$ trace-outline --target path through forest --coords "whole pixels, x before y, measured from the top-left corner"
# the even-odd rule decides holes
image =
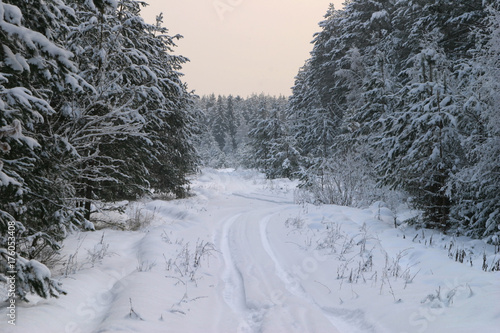
[[[288,332],[469,332],[473,331],[494,332],[500,325],[500,276],[498,272],[482,272],[483,253],[489,261],[495,260],[494,250],[480,241],[451,238],[429,230],[416,230],[404,225],[397,229],[393,226],[394,213],[380,203],[366,209],[294,203],[294,183],[287,180],[267,180],[255,171],[214,170],[208,169],[193,180],[192,188],[196,195],[187,199],[170,201],[148,200],[129,204],[126,213],[107,217],[115,221],[142,220],[143,227],[136,231],[104,229],[71,235],[65,242],[63,258],[55,269],[68,295],[49,300],[33,298],[31,303],[19,306],[16,326],[7,325],[7,320],[0,322],[0,332],[82,332]],[[459,263],[449,256],[455,248],[470,251],[470,263]],[[403,219],[401,210],[395,218]],[[5,307],[0,314],[5,319]]]

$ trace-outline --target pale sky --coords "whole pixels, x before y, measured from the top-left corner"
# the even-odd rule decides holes
[[[289,96],[298,70],[309,57],[309,53],[312,49],[313,34],[319,31],[318,23],[322,20],[328,8],[329,3],[334,3],[336,9],[340,8],[344,0],[145,0],[151,5],[143,9],[142,14],[147,22],[153,23],[156,15],[162,11],[164,15],[164,26],[168,28],[171,35],[180,34],[185,37],[178,41],[177,53],[189,58],[191,62],[184,66],[182,72],[190,90],[194,90],[199,95],[214,93],[224,95],[239,95],[245,98],[253,93]]]

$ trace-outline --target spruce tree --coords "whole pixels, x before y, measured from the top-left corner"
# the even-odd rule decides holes
[[[61,1],[33,1],[10,4],[0,0],[0,37],[2,41],[2,50],[0,50],[0,137],[2,149],[0,175],[0,277],[3,281],[7,271],[16,271],[16,294],[25,300],[28,293],[33,292],[43,297],[56,296],[63,292],[56,281],[51,279],[49,270],[38,261],[47,252],[56,251],[59,247],[59,242],[73,225],[72,210],[60,196],[64,191],[61,185],[56,183],[56,174],[51,174],[47,169],[42,172],[36,172],[45,159],[46,148],[38,130],[45,120],[58,112],[51,104],[57,94],[68,90],[81,88],[81,79],[75,74],[76,68],[71,60],[72,54],[56,43],[55,39],[65,20],[63,13],[71,13],[70,9]],[[16,248],[7,247],[10,237],[14,237],[16,241]],[[14,270],[10,265],[12,259],[16,260]]]
[[[162,16],[158,17],[157,25],[146,24],[139,15],[143,3],[139,1],[123,0],[111,4],[105,3],[97,7],[89,2],[76,4],[80,23],[68,34],[67,47],[77,55],[81,74],[93,87],[92,93],[83,94],[66,105],[66,117],[58,119],[59,134],[65,137],[75,148],[73,152],[74,163],[79,175],[74,185],[86,208],[86,218],[90,218],[90,204],[95,200],[114,200],[122,198],[134,198],[143,195],[152,189],[184,195],[184,187],[187,183],[186,175],[194,169],[195,157],[190,141],[191,116],[187,110],[190,97],[178,71],[187,59],[169,54],[180,36],[171,37],[162,25]]]
[[[219,95],[216,103],[214,109],[215,114],[212,120],[212,132],[215,139],[221,151],[224,151],[224,148],[226,145],[227,128],[226,109],[223,96]]]
[[[475,57],[463,64],[460,68],[460,80],[463,84],[462,90],[467,99],[465,103],[461,123],[464,138],[463,145],[467,150],[467,164],[464,168],[454,172],[449,182],[448,193],[453,202],[452,211],[452,217],[459,228],[459,231],[475,237],[487,237],[489,241],[500,236],[500,173],[500,114],[499,110],[500,100],[500,64],[499,60],[500,52],[500,8],[498,4],[487,9],[488,16],[483,20],[484,29],[477,30],[478,49],[474,53]]]

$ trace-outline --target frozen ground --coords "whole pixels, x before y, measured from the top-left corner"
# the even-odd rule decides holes
[[[294,203],[294,184],[285,180],[269,181],[253,171],[205,170],[193,183],[194,197],[173,201],[149,201],[130,204],[126,213],[109,217],[112,224],[128,220],[141,222],[143,227],[136,231],[127,231],[106,229],[72,235],[65,241],[63,258],[55,269],[68,295],[55,299],[36,299],[18,307],[16,327],[8,325],[5,306],[1,308],[0,332],[44,333],[159,332],[392,332],[482,332],[500,332],[500,273],[488,271],[500,257],[491,246],[465,238],[451,238],[429,230],[417,230],[403,225],[394,229],[394,217],[400,222],[407,212],[392,212],[379,203],[363,210],[336,206],[315,206]]]

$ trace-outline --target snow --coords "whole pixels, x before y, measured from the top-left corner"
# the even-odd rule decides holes
[[[16,6],[15,6],[8,4],[2,4],[0,7],[3,6],[3,13],[1,10],[0,12],[5,20],[10,23],[17,25],[21,25],[22,15],[21,10]]]
[[[9,186],[7,185],[19,186],[22,184],[15,179],[11,177],[10,177],[3,172],[2,173],[3,166],[3,162],[0,161],[0,186]]]
[[[379,20],[388,16],[388,14],[386,10],[382,10],[380,11],[374,12],[371,17],[370,21],[372,22],[376,20]]]
[[[71,90],[75,92],[82,92],[83,90],[81,86],[78,81],[78,78],[72,75],[65,75],[65,83],[70,86]]]
[[[35,105],[40,109],[43,109],[45,112],[50,113],[54,112],[49,103],[42,99],[36,97],[27,89],[23,87],[15,87],[8,89],[4,89],[3,93],[8,104],[13,105],[20,104],[25,107],[29,108]],[[37,111],[32,111],[32,116],[36,122],[43,122],[43,117]]]
[[[0,138],[7,136],[17,140],[22,141],[31,149],[33,149],[36,147],[40,147],[39,143],[34,139],[24,136],[22,132],[22,126],[20,120],[14,119],[11,126],[0,127]],[[10,90],[13,91],[20,88],[14,88]],[[7,146],[7,152],[11,149]],[[18,184],[17,182],[11,184]],[[0,171],[2,169],[0,166]],[[0,177],[0,181],[2,180]],[[9,184],[8,183],[3,184]]]
[[[25,70],[29,71],[29,66],[25,59],[19,54],[14,54],[8,46],[4,45],[3,46],[6,59],[5,60],[5,64],[11,67],[14,71],[18,71],[21,72]]]
[[[431,230],[415,230],[402,220],[415,214],[408,210],[391,211],[382,201],[363,209],[329,205],[317,206],[294,203],[294,183],[287,180],[268,180],[256,171],[227,169],[223,170],[206,169],[191,182],[196,196],[181,200],[147,200],[131,203],[123,202],[127,212],[107,215],[109,223],[120,224],[120,228],[73,234],[65,240],[61,263],[52,270],[52,276],[60,280],[68,294],[57,299],[33,299],[27,304],[18,303],[16,327],[7,324],[5,305],[0,308],[0,332],[6,332],[307,332],[496,332],[500,324],[500,272],[482,271],[483,255],[490,266],[500,258],[491,245],[463,237],[450,237]],[[142,227],[135,231],[119,230],[131,225],[140,220]],[[466,253],[463,263],[455,261],[455,253],[462,250]],[[394,219],[400,227],[394,229]]]
[[[21,13],[18,7],[11,5],[0,3],[0,29],[10,38],[14,38],[18,39],[27,46],[30,50],[41,50],[46,53],[57,59],[67,68],[74,70],[76,70],[73,63],[69,59],[73,57],[72,53],[57,46],[47,39],[44,35],[21,26],[17,25],[21,20]]]

